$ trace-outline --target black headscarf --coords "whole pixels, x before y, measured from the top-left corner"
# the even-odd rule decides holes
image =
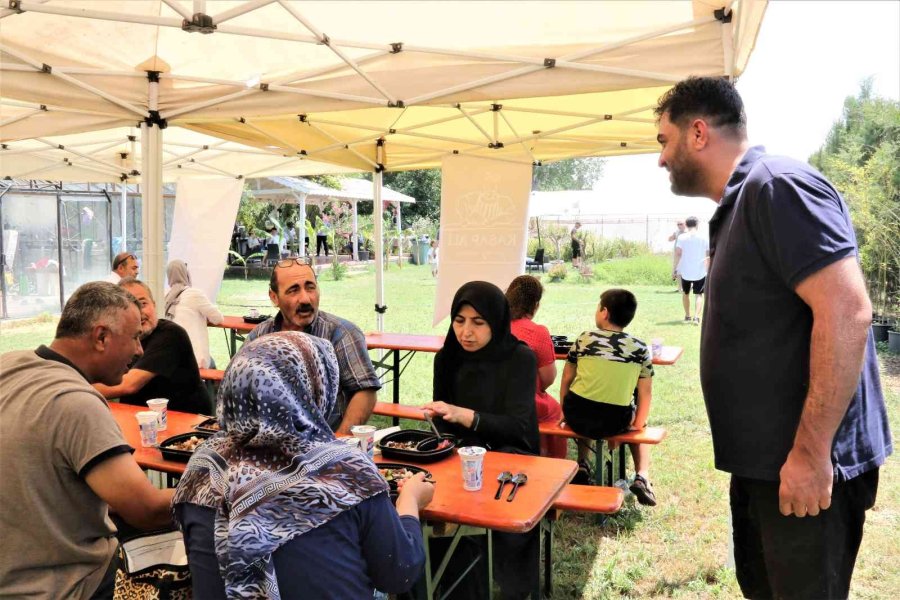
[[[466,359],[485,361],[495,361],[503,359],[519,342],[511,333],[510,324],[511,320],[508,302],[503,292],[494,284],[483,281],[475,281],[464,284],[457,292],[451,306],[451,324],[442,349],[445,359],[444,364],[450,368],[455,368],[459,361]],[[464,350],[457,339],[452,322],[465,304],[470,305],[490,326],[492,338],[484,348],[474,352]]]

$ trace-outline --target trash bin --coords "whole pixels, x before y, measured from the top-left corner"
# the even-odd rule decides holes
[[[423,236],[418,239],[414,239],[411,241],[412,251],[412,263],[418,265],[423,265],[427,264],[428,254],[430,247],[430,241],[428,236]]]

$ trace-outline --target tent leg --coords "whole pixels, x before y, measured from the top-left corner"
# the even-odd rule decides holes
[[[160,309],[163,296],[164,259],[164,210],[162,194],[162,132],[158,125],[141,123],[142,164],[142,230],[143,244],[141,272],[141,278],[148,286]]]
[[[384,247],[383,222],[382,185],[383,177],[381,171],[376,171],[373,175],[373,197],[374,203],[373,218],[375,229],[376,252],[375,259],[376,293],[376,309],[384,307],[384,284],[383,279]],[[376,327],[377,331],[384,331],[384,314],[377,310],[376,315]]]
[[[352,204],[353,217],[352,218],[352,236],[351,241],[352,255],[353,261],[358,261],[358,202],[353,199]]]

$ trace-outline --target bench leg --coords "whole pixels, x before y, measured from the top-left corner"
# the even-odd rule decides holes
[[[553,521],[545,518],[541,522],[541,534],[543,538],[544,562],[544,596],[548,598],[552,597],[552,555],[553,533]]]

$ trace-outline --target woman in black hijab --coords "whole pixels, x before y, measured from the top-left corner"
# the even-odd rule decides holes
[[[506,297],[499,288],[489,282],[475,281],[463,285],[455,295],[451,308],[452,323],[442,349],[435,358],[433,387],[433,402],[425,406],[440,417],[436,422],[442,431],[456,435],[464,445],[478,445],[493,450],[538,455],[540,448],[534,399],[536,374],[536,359],[528,346],[515,338],[510,331],[510,313]]]
[[[499,288],[489,282],[475,281],[463,285],[455,295],[451,308],[452,323],[442,348],[436,356],[434,368],[433,401],[424,407],[440,417],[435,422],[441,431],[457,435],[463,445],[477,445],[495,451],[538,455],[540,448],[534,396],[537,376],[536,358],[528,346],[515,338],[510,331],[510,311],[505,295]],[[535,529],[523,534],[493,533],[495,574],[504,598],[524,598],[539,589],[539,530]],[[485,585],[471,571],[451,597],[468,598],[483,597]],[[477,548],[463,549],[462,544],[450,564],[447,575],[455,570],[458,555],[471,555]],[[477,575],[486,576],[486,569]]]

